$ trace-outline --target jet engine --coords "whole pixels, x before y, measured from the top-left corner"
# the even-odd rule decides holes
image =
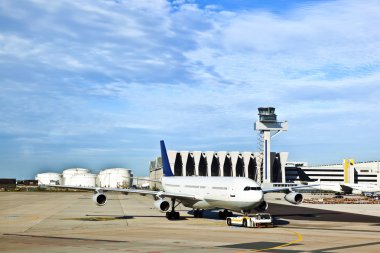
[[[171,205],[170,204],[168,201],[161,199],[159,199],[155,201],[154,204],[155,207],[162,212],[164,212],[168,211]]]
[[[105,194],[101,193],[97,193],[93,195],[93,201],[99,206],[104,206],[106,204],[107,200],[107,198]]]
[[[298,205],[296,204],[301,204],[303,201],[303,195],[299,193],[293,192],[286,194],[284,198],[284,199],[290,203],[294,204]]]
[[[259,212],[263,212],[267,210],[268,208],[268,203],[265,201],[264,201],[260,203],[261,204],[254,209],[257,210]]]

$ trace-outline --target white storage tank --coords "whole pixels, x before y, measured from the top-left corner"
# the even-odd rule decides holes
[[[133,177],[132,173],[130,169],[122,168],[109,168],[111,169],[107,169],[100,171],[100,172],[97,180],[99,188],[100,187],[123,188],[132,186],[132,181]]]
[[[84,174],[77,174],[73,175],[70,179],[70,185],[75,186],[82,186],[95,187],[96,185],[96,181],[97,175],[95,174],[90,173],[86,173]]]
[[[73,184],[78,182],[78,178],[77,180],[76,178],[74,182],[72,182],[72,178],[77,176],[79,175],[83,175],[88,174],[91,172],[87,169],[83,168],[71,168],[63,171],[62,176],[63,174],[63,184],[66,185],[73,185],[78,186],[75,184]]]
[[[48,173],[40,173],[36,175],[35,180],[37,180],[39,185],[43,184],[44,185],[62,185],[63,181],[62,175],[58,173],[50,172],[46,172]]]

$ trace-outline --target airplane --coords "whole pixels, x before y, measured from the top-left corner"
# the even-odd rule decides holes
[[[375,184],[366,184],[354,183],[332,182],[322,182],[319,180],[312,180],[303,170],[299,168],[298,173],[300,179],[300,183],[307,185],[311,188],[323,191],[332,191],[338,194],[348,194],[365,195],[369,193],[373,194],[380,191],[380,186]],[[315,183],[319,183],[314,185],[309,185],[309,183]]]
[[[364,195],[368,193],[374,194],[372,193],[380,192],[380,186],[375,184],[358,184],[356,183],[354,184],[335,182],[326,183],[328,182],[324,183],[319,183],[318,185],[308,186],[311,188],[324,191],[332,191],[341,194],[351,194]]]
[[[372,194],[378,192],[380,193],[380,187],[379,185],[371,184],[343,184],[342,187],[346,193],[346,191],[353,193],[351,194],[363,194],[370,193]]]
[[[152,195],[155,199],[154,206],[162,212],[166,212],[166,218],[170,220],[179,219],[180,214],[174,210],[180,204],[193,209],[194,217],[199,218],[203,217],[203,210],[208,209],[224,209],[224,211],[219,211],[219,217],[224,219],[228,216],[232,216],[232,211],[240,212],[246,215],[254,210],[261,212],[267,210],[268,204],[264,198],[264,194],[271,192],[275,192],[286,191],[284,198],[287,202],[297,205],[303,202],[303,194],[294,191],[293,189],[309,187],[304,185],[300,186],[262,189],[258,183],[251,179],[243,177],[216,177],[194,176],[174,176],[172,171],[170,165],[164,141],[160,141],[163,171],[163,176],[161,180],[163,191],[155,191],[139,189],[124,189],[114,188],[92,187],[46,185],[46,187],[66,188],[88,190],[94,191],[93,200],[98,206],[104,206],[108,200],[105,192],[121,192],[125,194],[133,193],[143,195]]]

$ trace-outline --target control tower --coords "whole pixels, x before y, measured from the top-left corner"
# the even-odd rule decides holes
[[[259,120],[255,123],[254,127],[255,131],[259,131],[259,142],[260,148],[262,152],[262,166],[258,170],[257,181],[260,183],[271,183],[272,179],[271,153],[271,138],[283,131],[288,131],[288,121],[281,122],[277,121],[277,116],[275,113],[275,107],[259,107],[258,110]]]

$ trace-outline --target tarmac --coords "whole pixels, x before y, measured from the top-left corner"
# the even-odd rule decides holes
[[[206,211],[203,218],[193,218],[191,210],[180,205],[177,209],[181,214],[181,220],[167,220],[164,214],[154,208],[152,198],[148,196],[115,194],[108,194],[107,204],[100,208],[92,202],[92,193],[86,192],[0,192],[0,252],[158,252],[283,252],[316,252],[320,253],[337,252],[380,252],[380,205],[373,205],[367,209],[360,205],[340,206],[335,204],[334,210],[329,210],[327,205],[306,206],[294,206],[286,204],[284,200],[269,195],[270,208],[266,211],[271,213],[275,221],[275,228],[245,228],[225,225],[225,221],[217,219],[217,211]],[[356,208],[361,211],[357,213],[353,212]]]

